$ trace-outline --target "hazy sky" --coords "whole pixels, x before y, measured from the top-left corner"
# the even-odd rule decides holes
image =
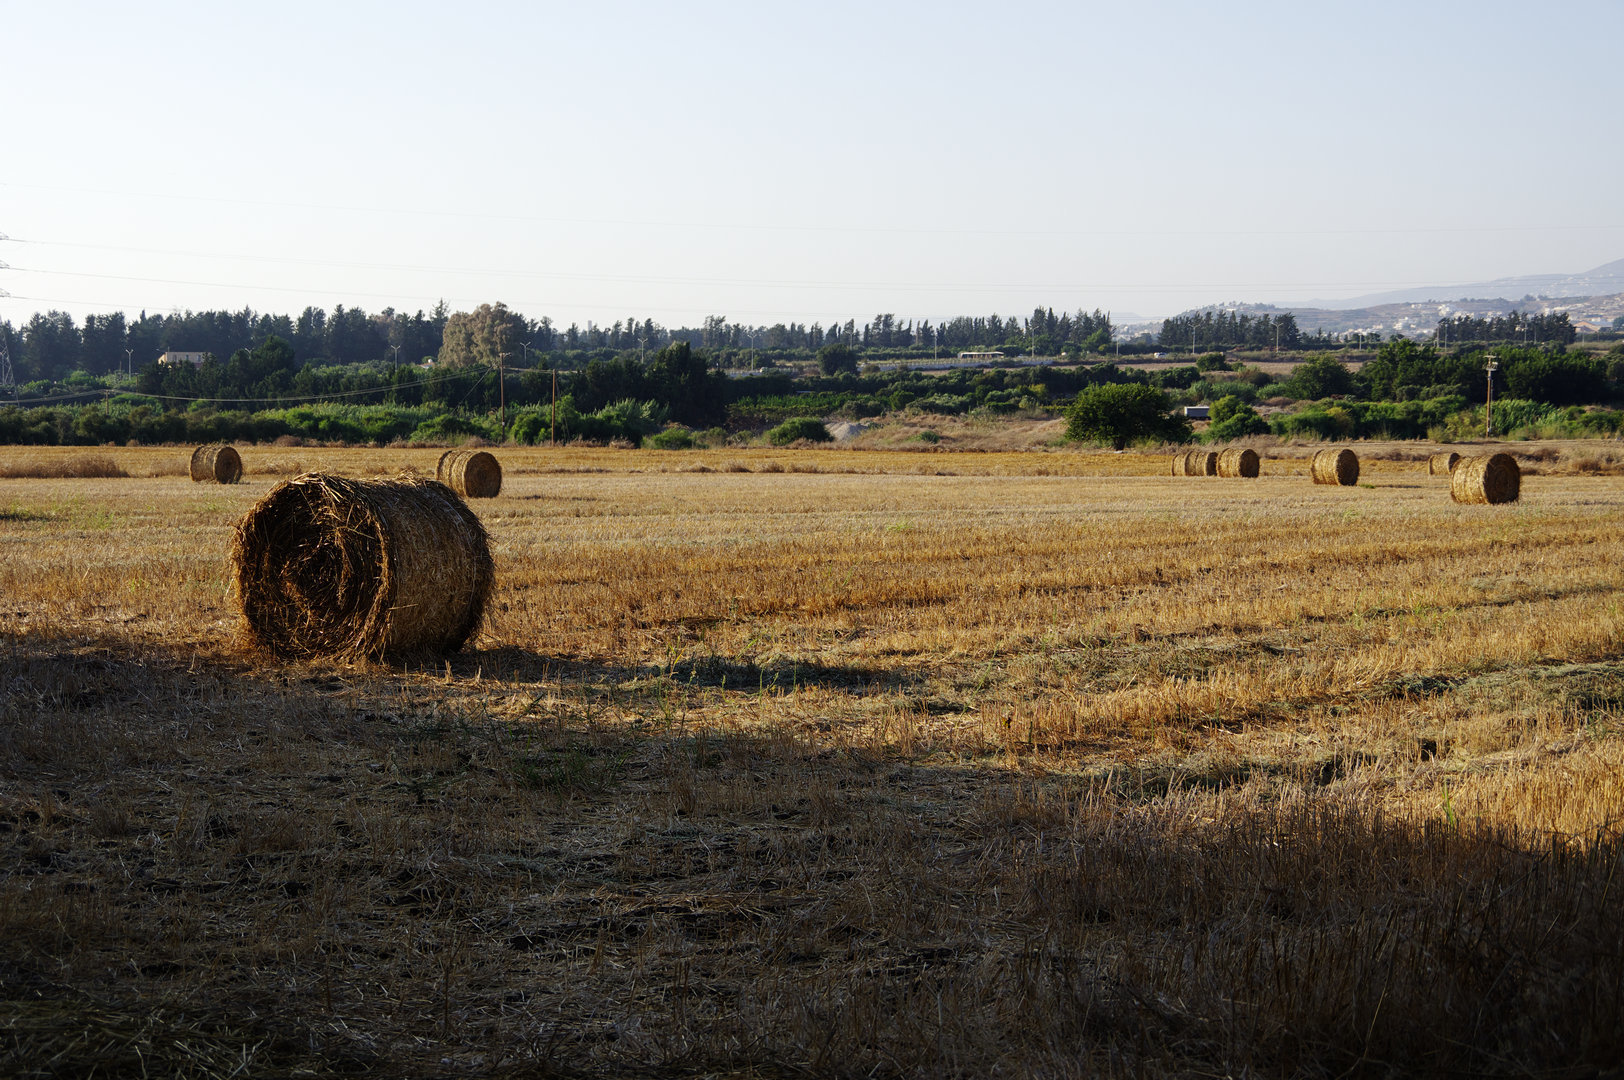
[[[1578,272],[1624,256],[1623,2],[1542,3],[816,3],[90,3],[1,0],[0,157],[0,316],[19,323],[39,309],[91,312],[221,308],[296,313],[307,305],[462,309],[493,301],[564,324],[639,316],[676,327],[716,313],[746,323],[1028,313],[1036,304],[1158,316],[1220,300],[1292,301],[1530,273]]]

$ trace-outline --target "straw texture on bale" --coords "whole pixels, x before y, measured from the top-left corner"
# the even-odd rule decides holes
[[[1315,484],[1349,486],[1357,485],[1360,469],[1358,456],[1350,448],[1320,450],[1316,453],[1311,462],[1311,476]]]
[[[436,479],[465,498],[485,498],[498,496],[502,484],[501,466],[493,454],[481,450],[452,449],[442,454],[437,464]]]
[[[1520,493],[1520,469],[1511,454],[1498,453],[1487,456],[1461,458],[1451,474],[1451,495],[1454,502],[1470,504],[1499,504],[1517,501]]]
[[[1217,452],[1202,450],[1192,450],[1173,455],[1171,466],[1172,476],[1197,476],[1214,475],[1216,471]]]
[[[352,659],[455,652],[479,626],[492,588],[495,573],[485,530],[474,513],[444,484],[422,478],[358,479],[309,472],[276,486],[238,522],[232,548],[236,589],[249,636],[255,644],[285,658],[324,656]]]
[[[195,482],[207,481],[228,484],[237,482],[242,476],[242,464],[238,452],[230,445],[211,444],[197,447],[191,456],[189,469],[191,480]]]
[[[1217,467],[1217,476],[1229,478],[1254,478],[1260,475],[1260,458],[1256,451],[1249,448],[1230,447],[1218,454]]]
[[[1429,475],[1451,475],[1461,459],[1461,455],[1455,451],[1432,454],[1428,460],[1428,467]]]

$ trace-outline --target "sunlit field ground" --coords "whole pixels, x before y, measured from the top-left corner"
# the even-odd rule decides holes
[[[1518,504],[1457,507],[1416,446],[1365,454],[1360,487],[1312,486],[1305,448],[1276,448],[1258,480],[1171,477],[1157,454],[505,450],[502,496],[472,503],[491,533],[499,578],[486,628],[462,653],[426,668],[282,663],[242,649],[225,556],[232,524],[275,483],[302,470],[432,473],[438,451],[243,447],[243,484],[191,484],[180,449],[0,450],[0,699],[0,1071],[13,1075],[327,1075],[940,1075],[1532,1073],[1589,1076],[1624,1059],[1624,541],[1618,455],[1578,446],[1532,455]]]

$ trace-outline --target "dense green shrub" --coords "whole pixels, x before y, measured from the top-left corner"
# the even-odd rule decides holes
[[[767,432],[767,439],[774,445],[785,445],[802,440],[817,442],[832,441],[832,436],[821,418],[802,416],[791,418]]]
[[[960,415],[970,410],[975,404],[974,398],[969,395],[941,394],[935,394],[918,398],[910,402],[909,408],[919,412],[941,415]]]
[[[1153,384],[1164,389],[1188,389],[1201,381],[1202,369],[1195,366],[1182,366],[1157,373],[1151,377]]]
[[[1192,385],[1188,391],[1188,396],[1197,401],[1215,402],[1225,396],[1232,396],[1247,404],[1255,404],[1260,396],[1259,389],[1250,383],[1232,379],[1204,379]]]
[[[501,442],[501,436],[495,424],[488,421],[451,414],[443,414],[426,420],[411,432],[409,441],[421,443],[460,443],[473,436],[494,442]]]
[[[1261,418],[1251,406],[1233,395],[1226,395],[1213,404],[1209,414],[1210,423],[1204,437],[1209,441],[1226,441],[1269,432],[1269,424]]]
[[[1165,392],[1144,384],[1125,383],[1096,386],[1080,391],[1067,412],[1067,438],[1073,440],[1106,443],[1119,450],[1134,442],[1147,439],[1171,442],[1186,442],[1190,437],[1191,430],[1187,420],[1170,414],[1171,402]]]
[[[668,450],[682,450],[691,449],[696,445],[693,433],[680,425],[669,427],[647,439],[646,445],[655,449]]]
[[[1352,372],[1343,363],[1331,356],[1322,354],[1308,358],[1294,369],[1290,377],[1275,387],[1278,394],[1300,400],[1317,400],[1329,397],[1353,394],[1355,386]]]
[[[1464,407],[1464,400],[1454,395],[1421,401],[1388,402],[1322,401],[1291,414],[1275,418],[1270,423],[1271,432],[1282,437],[1307,436],[1330,440],[1354,438],[1424,438]]]

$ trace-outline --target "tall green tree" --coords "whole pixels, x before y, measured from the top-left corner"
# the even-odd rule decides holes
[[[1333,396],[1346,395],[1354,392],[1354,380],[1352,374],[1345,364],[1328,355],[1321,354],[1309,357],[1295,368],[1290,377],[1280,388],[1280,392],[1300,400],[1317,400]]]
[[[13,358],[15,377],[19,383],[34,380],[64,378],[79,366],[82,341],[80,332],[71,314],[54,310],[44,314],[35,313],[23,328],[23,356]]]
[[[125,352],[127,332],[125,317],[121,311],[108,315],[90,315],[86,317],[82,333],[82,365],[90,374],[99,375],[121,370],[125,367],[127,356]]]
[[[482,304],[474,312],[457,312],[446,320],[439,355],[440,363],[452,368],[480,364],[496,367],[501,356],[514,357],[519,351],[527,328],[522,317],[511,311],[501,302],[494,304]]]
[[[817,355],[821,372],[827,376],[833,376],[844,372],[855,373],[858,369],[858,358],[856,350],[852,346],[842,343],[833,343],[820,348]]]

